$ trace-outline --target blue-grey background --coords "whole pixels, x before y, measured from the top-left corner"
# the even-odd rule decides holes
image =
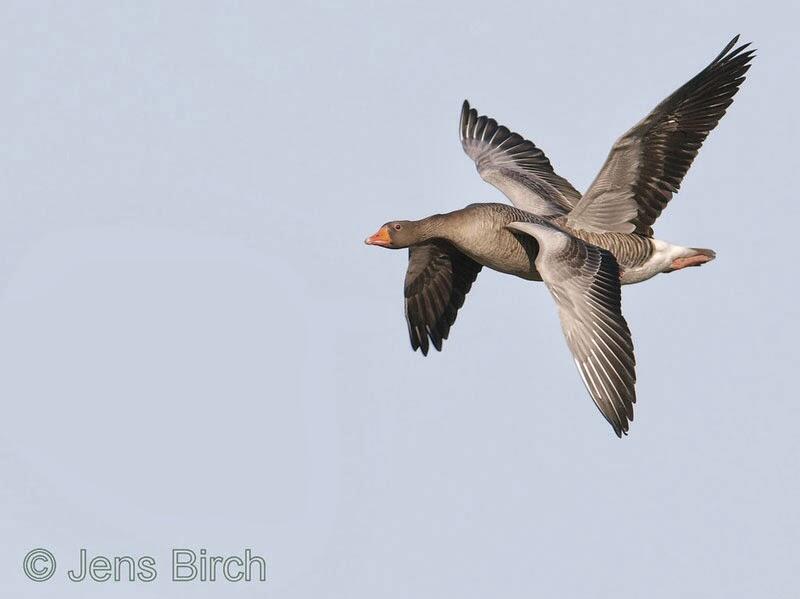
[[[793,379],[798,365],[797,248],[797,9],[788,3],[682,2],[570,2],[426,3],[2,3],[0,23],[0,594],[11,597],[274,597],[278,598],[691,597],[796,597],[798,578],[800,409]],[[552,301],[543,286],[483,271],[441,353],[424,358],[410,351],[401,306],[406,253],[365,247],[361,240],[389,218],[416,218],[503,196],[480,180],[457,140],[457,117],[463,98],[540,144],[563,175],[585,190],[615,138],[704,65],[738,32],[757,45],[760,53],[734,105],[710,138],[655,231],[664,240],[718,250],[716,262],[624,289],[624,308],[637,345],[639,402],[630,437],[618,441],[587,397],[565,347]],[[225,555],[252,547],[269,561],[268,583],[177,585],[167,581],[169,549],[183,546]],[[99,555],[156,555],[160,578],[153,584],[65,582],[82,546]],[[22,557],[37,545],[51,549],[60,560],[56,578],[38,585],[22,576]]]

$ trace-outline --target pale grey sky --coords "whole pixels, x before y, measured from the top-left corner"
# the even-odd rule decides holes
[[[798,584],[800,407],[792,379],[797,366],[798,313],[794,229],[799,213],[791,182],[797,170],[797,9],[789,3],[679,2],[555,2],[441,3],[197,3],[4,3],[0,9],[0,402],[0,595],[19,597],[483,598],[488,597],[792,597]],[[457,119],[462,99],[535,141],[576,188],[586,189],[615,138],[707,63],[738,32],[760,50],[745,84],[655,229],[660,239],[717,250],[715,262],[624,289],[623,307],[635,337],[639,402],[629,438],[618,440],[589,400],[568,355],[551,298],[542,286],[487,271],[480,274],[442,353],[423,358],[409,348],[401,306],[406,254],[364,247],[362,239],[390,218],[415,218],[503,197],[480,179],[457,141]],[[227,556],[251,547],[269,561],[268,583],[170,583],[169,550],[183,546]],[[153,583],[69,583],[64,571],[76,565],[80,547],[96,555],[154,555],[160,577]],[[23,556],[36,546],[50,549],[59,561],[55,577],[36,584],[22,575]]]

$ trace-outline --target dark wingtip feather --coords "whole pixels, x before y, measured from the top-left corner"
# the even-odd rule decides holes
[[[466,98],[463,103],[459,119],[459,138],[463,141],[465,136],[465,132],[469,121],[470,111],[470,106],[469,102]]]
[[[717,62],[723,58],[735,45],[738,41],[740,37],[739,33],[732,38],[724,48],[712,62],[712,64]]]
[[[426,356],[431,346],[442,352],[443,340],[448,338],[451,325],[455,322],[458,309],[463,305],[465,296],[481,269],[481,265],[462,254],[446,242],[432,242],[411,247],[409,253],[409,265],[407,271],[404,291],[406,319],[413,350],[419,349]]]
[[[749,61],[754,55],[755,49],[750,48],[752,42],[748,42],[736,47],[735,46],[741,36],[737,34],[725,47],[711,63],[711,65],[724,61],[730,61],[738,56],[743,57],[745,62]]]
[[[429,349],[429,343],[427,335],[424,331],[418,331],[420,346],[420,350],[423,356],[427,356]]]

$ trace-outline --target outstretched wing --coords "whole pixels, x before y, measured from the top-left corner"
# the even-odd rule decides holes
[[[509,224],[508,228],[533,236],[539,244],[536,266],[557,304],[563,331],[582,379],[594,402],[619,437],[626,433],[633,418],[633,405],[635,401],[635,361],[630,331],[621,312],[621,297],[618,265],[612,254],[572,236],[542,220],[542,223],[516,222]]]
[[[543,216],[565,215],[580,199],[580,194],[568,181],[557,175],[545,154],[531,142],[486,116],[481,116],[464,100],[460,120],[460,137],[464,151],[475,163],[481,177],[504,193],[516,207]]]
[[[726,112],[748,71],[754,50],[745,51],[749,43],[733,49],[738,39],[737,35],[706,68],[662,102],[644,119],[627,132],[614,144],[604,165],[589,189],[567,218],[569,227],[596,232],[611,231],[652,235],[651,227],[679,187],[705,139]]]
[[[409,247],[409,261],[405,281],[405,311],[412,348],[421,350],[423,355],[427,355],[429,348],[429,340],[439,352],[442,347],[442,341],[446,339],[466,296],[482,267],[481,265],[457,250],[449,242],[437,241]]]

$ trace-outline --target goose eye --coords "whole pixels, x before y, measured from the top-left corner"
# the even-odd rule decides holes
[[[395,223],[397,224],[394,224],[394,228],[395,230],[399,230],[403,227],[398,223]]]

